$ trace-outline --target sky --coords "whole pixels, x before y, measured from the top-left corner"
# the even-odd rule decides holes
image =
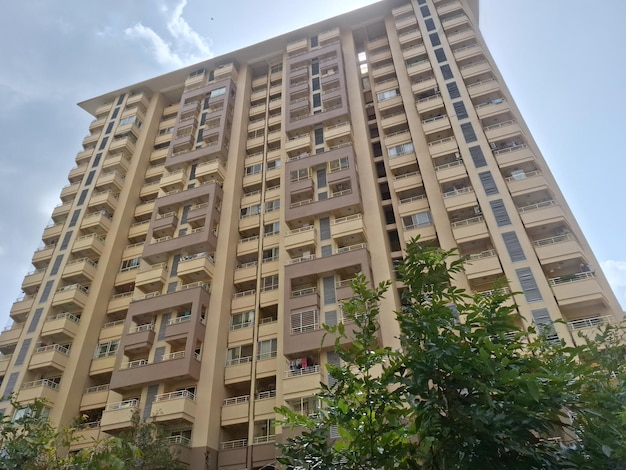
[[[375,2],[363,0],[318,0],[314,2],[231,0],[227,2],[202,0],[110,0],[103,2],[79,0],[24,0],[5,3],[0,20],[0,325],[10,324],[8,313],[18,295],[24,275],[33,269],[30,261],[53,209],[60,202],[59,195],[93,117],[76,106],[78,102],[212,57],[217,56]],[[590,12],[588,0],[481,0],[480,27],[494,59],[598,260],[608,278],[622,306],[626,307],[626,223],[621,217],[625,199],[620,190],[626,174],[626,155],[621,139],[626,131],[626,89],[623,76],[626,71],[626,30],[623,26],[626,4],[623,0],[605,0],[594,4],[594,16]]]

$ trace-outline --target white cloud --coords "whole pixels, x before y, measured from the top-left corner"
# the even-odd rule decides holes
[[[124,31],[126,35],[132,38],[137,38],[147,41],[150,45],[157,61],[161,65],[177,68],[208,59],[213,55],[210,49],[209,42],[194,30],[183,17],[183,12],[188,0],[181,0],[171,12],[171,15],[167,20],[167,29],[172,39],[168,41],[162,37],[152,28],[144,25],[140,22]],[[163,5],[161,11],[167,15],[170,11]]]
[[[626,308],[626,261],[612,260],[607,260],[600,263],[603,270],[620,303],[625,310]]]

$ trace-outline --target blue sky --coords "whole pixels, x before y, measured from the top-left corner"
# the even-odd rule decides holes
[[[92,118],[75,105],[80,101],[216,55],[220,55],[297,28],[375,2],[351,0],[318,0],[314,2],[232,0],[226,3],[195,0],[110,0],[106,2],[25,0],[5,4],[0,19],[0,200],[0,327],[7,322],[9,309],[19,293],[23,276],[32,269],[30,261],[53,207],[59,203],[59,195]],[[594,4],[592,17],[588,0],[481,0],[481,29],[508,86],[622,305],[626,307],[626,255],[621,188],[626,166],[621,138],[626,130],[626,90],[623,77],[626,67],[626,30],[621,23],[626,15],[626,1],[608,0]]]

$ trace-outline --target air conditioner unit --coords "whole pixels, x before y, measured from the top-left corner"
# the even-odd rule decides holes
[[[461,158],[460,152],[455,152],[455,156],[456,160],[460,160]]]
[[[475,215],[482,215],[482,212],[480,207],[475,205],[474,210]]]
[[[301,256],[303,259],[307,259],[311,258],[311,252],[309,251],[304,251]]]
[[[490,147],[493,149],[496,149],[497,147],[498,146],[494,143],[490,143]]]

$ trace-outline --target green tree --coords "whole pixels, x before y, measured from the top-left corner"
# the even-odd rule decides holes
[[[316,417],[301,416],[284,406],[276,410],[284,416],[283,426],[296,426],[303,433],[279,446],[283,456],[280,461],[295,468],[379,469],[386,468],[465,469],[475,468],[510,469],[588,468],[588,458],[578,465],[571,456],[580,456],[581,444],[564,448],[555,437],[567,430],[565,437],[588,432],[581,419],[570,422],[570,416],[593,416],[593,402],[581,403],[582,388],[590,363],[578,360],[586,348],[572,348],[528,331],[517,313],[511,295],[500,289],[490,296],[468,295],[453,285],[452,278],[464,269],[455,252],[426,247],[413,240],[408,246],[405,259],[399,267],[403,308],[397,315],[401,333],[399,351],[378,347],[378,303],[390,284],[384,283],[370,290],[361,275],[354,284],[355,297],[345,305],[346,318],[353,323],[325,329],[338,336],[334,349],[343,360],[343,367],[327,366],[333,385],[323,385],[319,398],[322,407]],[[339,439],[331,439],[331,431],[336,429]],[[587,388],[585,394],[592,396],[595,389]],[[609,451],[620,456],[617,448]]]
[[[138,411],[132,412],[132,427],[117,437],[111,437],[97,442],[74,453],[67,452],[72,442],[76,442],[81,427],[80,423],[57,430],[48,419],[46,401],[36,400],[32,403],[24,405],[13,400],[14,416],[4,415],[0,416],[0,470],[62,470],[72,469],[89,470],[128,470],[132,469],[161,470],[177,470],[185,468],[176,458],[176,452],[171,450],[170,444],[161,427],[155,423],[142,421]]]

